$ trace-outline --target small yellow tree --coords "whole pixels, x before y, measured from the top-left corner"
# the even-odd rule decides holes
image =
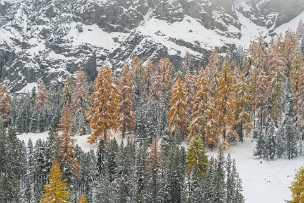
[[[69,202],[70,194],[68,190],[68,186],[66,182],[62,180],[62,173],[60,167],[60,165],[58,161],[54,161],[52,165],[51,172],[50,170],[49,182],[48,184],[44,186],[44,193],[42,198],[41,203],[67,203]]]
[[[92,106],[89,112],[88,117],[90,121],[90,125],[93,132],[89,138],[89,143],[96,143],[97,139],[101,137],[105,140],[107,139],[107,131],[111,129],[117,129],[119,126],[119,118],[120,96],[118,91],[116,87],[113,82],[112,76],[112,72],[110,68],[104,68],[98,75],[95,84],[95,91],[93,94],[91,104],[92,102]]]
[[[207,175],[208,165],[208,158],[205,151],[203,139],[199,136],[195,136],[197,137],[192,138],[187,154],[187,160],[186,158],[187,164],[187,168],[188,174],[195,173],[196,173],[201,177],[203,177]]]
[[[304,168],[301,168],[297,174],[295,180],[292,184],[291,189],[290,187],[292,194],[292,199],[291,203],[303,203],[304,201]]]

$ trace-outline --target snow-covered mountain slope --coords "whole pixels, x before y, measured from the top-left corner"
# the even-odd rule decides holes
[[[77,70],[80,65],[85,67],[92,81],[96,75],[96,68],[107,64],[117,70],[124,62],[130,62],[132,56],[138,55],[145,61],[153,62],[162,57],[170,57],[176,65],[180,65],[186,55],[191,55],[192,66],[200,66],[206,63],[209,51],[216,47],[225,52],[239,46],[248,47],[250,41],[260,34],[268,37],[290,30],[295,30],[300,19],[304,19],[304,2],[298,3],[304,0],[290,0],[288,5],[283,2],[284,8],[283,10],[278,3],[282,0],[152,0],[101,0],[97,1],[89,0],[72,0],[68,1],[60,0],[0,0],[0,56],[1,80],[7,84],[12,91],[19,91],[28,83],[35,83],[38,79],[42,79],[48,84],[58,84]]]
[[[244,195],[247,203],[283,203],[291,199],[290,186],[299,168],[303,166],[304,159],[300,158],[293,160],[287,160],[265,161],[256,159],[253,154],[255,143],[248,139],[245,143],[230,147],[229,151],[225,152],[230,154],[232,158],[236,160],[237,168],[240,174],[242,181]],[[26,143],[31,139],[34,143],[39,139],[46,140],[48,137],[48,131],[43,133],[31,133],[18,135],[18,138]],[[83,136],[77,136],[74,138],[77,145],[82,148],[83,151],[87,152],[97,149],[97,145],[91,145],[87,143],[88,135]],[[119,135],[115,135],[116,142],[121,143],[122,139]],[[210,156],[216,156],[216,152],[209,152]]]

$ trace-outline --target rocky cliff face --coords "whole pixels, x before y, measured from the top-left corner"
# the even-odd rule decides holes
[[[0,78],[14,91],[19,90],[29,83],[35,83],[38,79],[42,79],[49,85],[62,83],[67,77],[72,75],[82,65],[87,71],[92,81],[96,75],[96,68],[107,64],[117,71],[123,63],[129,63],[133,55],[138,55],[146,62],[153,62],[162,57],[170,57],[176,65],[181,64],[186,55],[191,56],[191,60],[194,66],[199,66],[205,63],[210,50],[217,47],[224,52],[231,48],[241,46],[248,46],[248,40],[260,32],[267,36],[286,30],[289,24],[303,18],[304,4],[303,0],[294,0],[288,1],[276,0],[139,0],[24,0],[0,0]]]

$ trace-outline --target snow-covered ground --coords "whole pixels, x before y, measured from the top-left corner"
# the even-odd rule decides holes
[[[304,166],[304,157],[293,160],[286,160],[264,161],[254,158],[253,153],[255,143],[248,141],[244,143],[236,146],[232,146],[228,151],[231,155],[236,161],[239,173],[243,183],[244,194],[246,199],[246,203],[283,203],[287,200],[290,200],[291,196],[290,190],[289,188],[293,180],[295,175],[300,167]]]
[[[297,172],[304,164],[304,157],[293,160],[264,161],[256,159],[253,155],[255,144],[248,139],[245,143],[233,146],[225,153],[230,153],[232,157],[236,160],[238,170],[243,183],[244,194],[246,199],[246,203],[283,203],[290,199],[291,195],[289,188]],[[85,152],[92,150],[96,150],[97,145],[91,145],[87,143],[88,135],[83,136],[75,136],[75,144],[79,145]],[[43,133],[31,133],[18,135],[18,138],[26,142],[26,144],[30,138],[34,142],[40,138],[46,140],[48,136],[48,131]],[[120,144],[121,140],[116,136],[114,136],[119,139],[118,141]]]
[[[31,93],[34,88],[37,90],[38,88],[38,83],[34,82],[35,83],[28,83],[27,85],[17,92],[15,93],[25,93],[23,94]]]
[[[24,133],[17,136],[19,139],[23,141],[27,144],[30,139],[32,140],[33,144],[35,144],[38,139],[40,139],[44,141],[47,140],[48,136],[49,136],[49,132],[44,132],[42,133]],[[97,148],[97,146],[96,144],[92,145],[87,142],[89,135],[85,135],[83,136],[75,136],[74,139],[74,143],[79,146],[81,147],[81,148],[84,152],[88,152]]]

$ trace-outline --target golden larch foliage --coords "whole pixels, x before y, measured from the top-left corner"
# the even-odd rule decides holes
[[[41,200],[41,203],[67,203],[69,202],[70,194],[68,190],[68,186],[66,182],[62,180],[62,173],[60,168],[60,164],[58,161],[54,161],[51,169],[48,183],[44,187],[44,192],[43,196]]]
[[[5,86],[4,85],[0,85],[0,108],[1,120],[2,118],[4,123],[8,123],[10,121],[11,103],[11,98]]]
[[[291,189],[290,187],[292,194],[292,198],[291,203],[303,203],[304,201],[304,168],[301,168],[297,174],[295,178],[295,180],[292,184]]]
[[[112,70],[109,68],[104,68],[98,75],[95,84],[95,90],[92,96],[91,103],[92,106],[88,114],[88,118],[90,121],[90,125],[93,132],[89,138],[89,143],[96,143],[97,139],[101,138],[102,139],[107,139],[107,131],[111,129],[117,129],[119,126],[120,104],[121,99],[118,90],[113,81],[112,74]]]
[[[134,107],[133,105],[134,97],[133,86],[132,75],[127,65],[125,65],[123,69],[123,70],[119,86],[120,90],[121,99],[120,108],[120,121],[122,134],[123,138],[128,130],[133,130],[135,127],[136,122],[135,117]]]
[[[81,195],[79,203],[89,203],[87,198],[86,195]]]
[[[207,175],[208,165],[208,158],[205,151],[204,144],[202,137],[196,136],[197,137],[193,137],[190,143],[189,148],[187,152],[186,162],[187,164],[187,170],[188,174],[195,173],[196,173],[201,177],[203,177]]]
[[[174,86],[171,93],[170,107],[168,115],[169,130],[171,133],[171,135],[176,135],[178,134],[183,137],[186,136],[187,132],[187,119],[188,121],[187,114],[187,106],[186,99],[187,99],[185,83],[183,79],[182,79],[180,75],[178,75]]]
[[[214,108],[211,110],[212,114],[208,119],[212,119],[210,120],[214,123],[208,127],[217,129],[211,129],[210,133],[217,133],[213,135],[215,140],[221,144],[225,144],[229,143],[231,139],[235,139],[236,135],[234,127],[236,123],[235,117],[236,103],[236,93],[235,89],[236,79],[235,75],[229,64],[225,64],[223,69],[220,73],[217,80],[218,85],[215,93],[214,100],[214,105],[210,108]]]
[[[195,96],[194,96],[192,112],[191,120],[189,128],[189,133],[190,137],[201,136],[199,137],[205,138],[206,134],[207,121],[208,101],[208,85],[207,81],[202,74],[198,81],[196,87],[197,90]]]

